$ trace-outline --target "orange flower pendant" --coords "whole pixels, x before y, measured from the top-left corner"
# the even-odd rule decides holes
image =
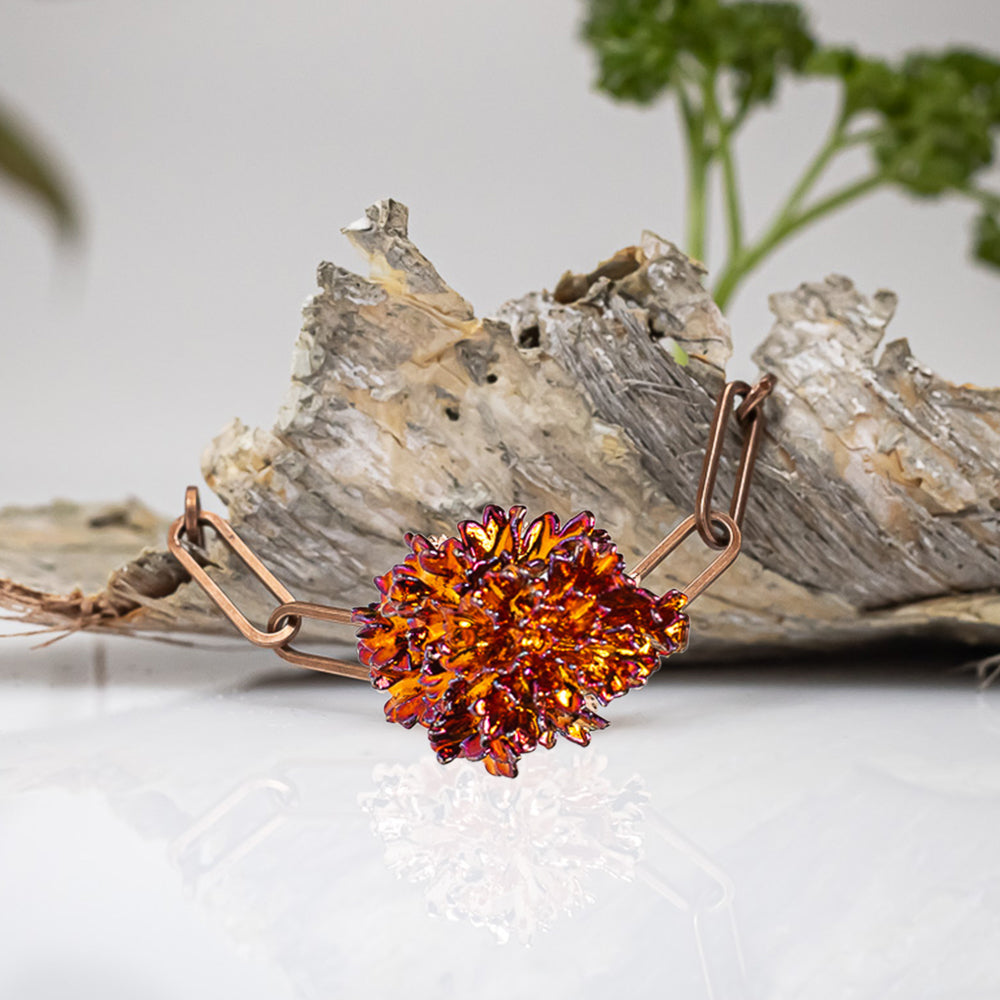
[[[483,761],[489,772],[514,778],[519,757],[540,745],[551,748],[558,734],[586,746],[591,731],[608,725],[594,710],[642,684],[659,668],[661,658],[684,648],[688,639],[687,596],[676,590],[657,598],[627,574],[623,557],[608,534],[595,526],[592,513],[582,512],[563,525],[550,512],[524,525],[525,508],[516,505],[507,512],[493,505],[486,507],[481,522],[469,520],[458,525],[458,537],[432,541],[416,533],[405,536],[412,553],[376,581],[381,599],[352,613],[360,625],[358,649],[375,687],[389,692],[385,718],[410,728],[418,723],[428,730],[430,744],[443,764],[459,757]]]

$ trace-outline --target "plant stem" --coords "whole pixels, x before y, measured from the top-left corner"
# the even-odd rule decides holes
[[[837,118],[822,146],[808,165],[778,213],[777,218],[790,216],[812,189],[834,156],[851,142],[845,136],[846,117],[842,112]]]
[[[728,242],[729,259],[735,259],[743,250],[743,236],[742,213],[736,167],[731,138],[731,130],[721,113],[716,95],[714,76],[706,80],[704,87],[704,97],[706,117],[713,124],[716,133],[714,150],[718,153],[721,163]]]
[[[720,309],[725,309],[736,287],[769,253],[803,227],[869,192],[886,181],[881,172],[867,176],[843,187],[815,203],[807,209],[793,214],[787,211],[780,212],[770,227],[756,243],[746,248],[743,253],[728,262],[721,275],[714,291],[714,298]]]
[[[781,243],[803,227],[855,198],[859,197],[881,182],[882,174],[872,175],[843,188],[805,210],[801,206],[836,155],[846,149],[872,139],[873,131],[847,132],[849,115],[842,109],[836,118],[824,142],[806,167],[783,204],[779,207],[767,229],[757,242],[730,252],[727,260],[720,273],[714,294],[719,308],[725,308],[738,286],[755,267]],[[720,154],[724,156],[720,140]]]
[[[694,108],[682,82],[678,80],[677,89],[682,119],[687,140],[688,195],[687,216],[688,229],[686,250],[689,256],[702,261],[706,253],[707,201],[708,188],[707,178],[711,155],[705,140],[705,117],[702,110]]]
[[[689,165],[688,219],[687,252],[693,258],[703,262],[706,255],[707,204],[707,179],[708,159],[701,145],[690,150]]]

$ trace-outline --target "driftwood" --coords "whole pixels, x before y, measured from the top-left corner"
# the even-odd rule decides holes
[[[713,404],[730,351],[729,327],[703,286],[704,268],[652,233],[587,275],[565,275],[553,292],[532,293],[504,305],[495,318],[480,319],[408,239],[406,207],[386,200],[343,232],[370,262],[368,279],[324,262],[294,350],[292,384],[273,430],[251,429],[236,420],[207,448],[202,469],[239,532],[298,597],[352,606],[374,599],[370,579],[400,559],[403,532],[446,533],[491,502],[566,515],[591,508],[633,563],[690,510]],[[825,647],[867,639],[916,637],[1000,648],[1000,391],[951,385],[918,364],[902,339],[877,352],[896,302],[891,292],[861,295],[846,278],[834,277],[771,297],[776,323],[754,358],[779,378],[745,527],[744,556],[693,608],[692,648],[706,652]],[[101,511],[70,506],[0,513],[0,603],[24,620],[45,626],[126,631],[226,632],[229,628],[158,541],[165,524],[134,503]],[[207,551],[226,590],[263,620],[272,605],[221,546]],[[692,542],[647,580],[654,590],[684,585],[712,555]],[[149,546],[100,585],[109,565],[121,564],[129,541]],[[729,455],[739,452],[735,429]]]

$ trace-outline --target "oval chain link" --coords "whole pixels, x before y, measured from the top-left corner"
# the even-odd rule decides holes
[[[696,496],[695,511],[697,531],[705,544],[714,549],[725,549],[732,539],[724,533],[720,535],[714,528],[713,514],[720,513],[713,506],[714,491],[726,436],[736,397],[743,397],[741,405],[735,410],[737,420],[744,432],[742,448],[729,510],[729,515],[738,527],[742,528],[753,473],[760,444],[766,425],[762,404],[774,387],[775,379],[771,374],[765,374],[752,386],[742,381],[727,382],[717,401],[710,428],[709,437]]]

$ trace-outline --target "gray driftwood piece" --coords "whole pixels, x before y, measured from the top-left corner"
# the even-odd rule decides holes
[[[294,350],[292,384],[273,430],[252,429],[235,420],[205,451],[202,470],[239,532],[298,597],[349,606],[373,600],[372,577],[399,561],[404,531],[452,534],[456,521],[476,516],[486,503],[525,504],[531,514],[593,510],[633,563],[691,509],[713,404],[730,351],[729,327],[703,286],[703,268],[651,233],[588,275],[566,275],[553,292],[532,293],[504,305],[496,318],[480,319],[408,239],[406,207],[385,200],[343,232],[370,262],[369,278],[324,262]],[[1000,648],[1000,391],[951,385],[919,365],[902,339],[878,350],[896,301],[888,291],[865,297],[846,278],[832,277],[771,298],[776,324],[754,357],[779,378],[745,528],[744,556],[693,608],[692,648],[707,653],[767,648],[813,648],[878,638],[925,637]],[[146,544],[157,519],[134,505],[118,514],[68,513],[9,511],[0,517],[0,602],[26,621],[48,626],[161,631],[225,631],[229,628],[160,545],[127,562],[94,594],[95,576],[118,561],[124,530]],[[218,542],[208,552],[224,588],[263,620],[271,606]],[[712,556],[695,540],[647,580],[654,590],[684,585]],[[734,429],[729,455],[739,452]]]

